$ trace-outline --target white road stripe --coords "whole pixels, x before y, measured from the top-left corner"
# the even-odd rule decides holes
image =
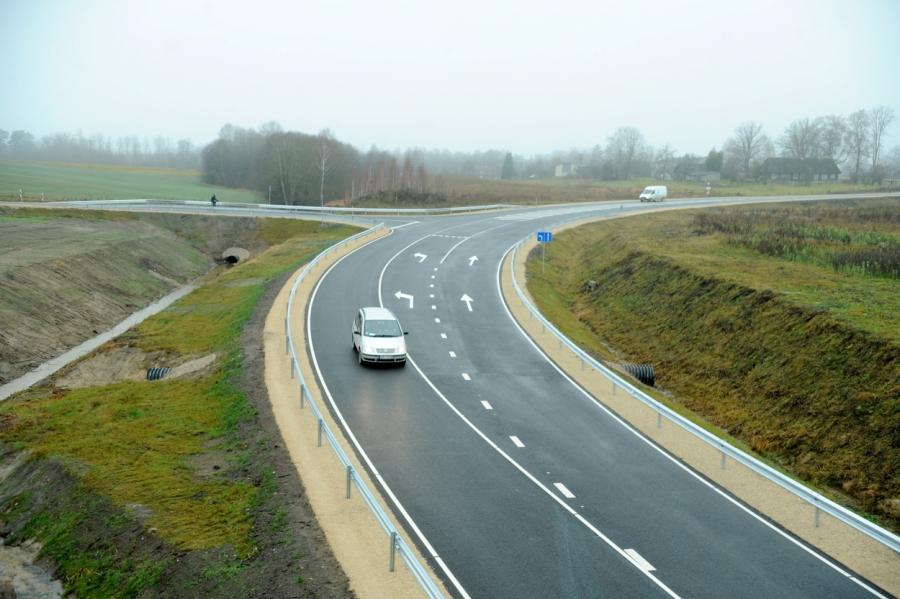
[[[626,553],[631,557],[641,570],[645,572],[651,572],[657,570],[634,549],[624,549],[625,553]]]
[[[462,373],[462,378],[467,381],[471,381],[471,377],[466,373]]]
[[[429,298],[432,299],[436,296],[433,294],[429,294]]]
[[[516,436],[509,436],[510,440],[519,448],[524,448],[525,446],[520,439]]]
[[[455,352],[453,351],[449,351],[449,354],[451,358],[456,358],[457,356]]]
[[[436,271],[439,269],[436,267],[434,267],[433,270]]]
[[[493,410],[493,409],[490,403],[487,401],[482,400],[481,402],[483,406],[486,410]]]
[[[434,284],[429,284],[429,288],[434,288]]]
[[[435,275],[430,275],[432,276],[429,278],[434,279],[436,278]]]
[[[441,333],[440,335],[442,339],[447,339],[447,335],[445,333]]]
[[[432,305],[431,308],[432,310],[436,310],[436,305]]]
[[[435,323],[441,324],[440,323],[440,318],[436,318],[434,319]]]
[[[576,497],[562,482],[557,482],[553,484],[560,492],[564,496],[568,499],[572,499]]]

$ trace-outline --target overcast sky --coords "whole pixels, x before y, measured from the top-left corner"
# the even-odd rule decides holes
[[[39,136],[55,131],[191,138],[198,145],[211,141],[225,122],[252,128],[273,120],[290,129],[313,133],[327,127],[339,138],[366,150],[372,144],[391,150],[415,146],[459,150],[496,148],[526,154],[602,144],[618,126],[636,126],[653,145],[672,144],[678,152],[704,153],[724,141],[741,121],[761,121],[773,139],[794,119],[887,105],[900,116],[900,0],[594,1],[371,1],[273,2],[262,0],[190,2],[184,1],[0,0],[0,129],[27,129]],[[900,143],[900,121],[889,131],[888,148]]]

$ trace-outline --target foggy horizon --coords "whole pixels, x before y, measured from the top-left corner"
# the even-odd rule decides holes
[[[677,153],[704,155],[713,147],[720,149],[740,123],[756,120],[775,141],[791,121],[886,106],[900,114],[899,57],[900,2],[873,0],[850,4],[835,1],[757,2],[730,6],[719,2],[696,2],[689,8],[642,1],[625,8],[576,3],[556,5],[553,11],[511,3],[496,5],[465,3],[441,12],[428,5],[328,3],[299,6],[257,1],[250,12],[243,3],[204,2],[185,5],[176,2],[112,4],[55,0],[41,3],[3,2],[0,17],[6,25],[0,44],[0,65],[11,90],[0,99],[0,129],[25,129],[39,137],[59,132],[90,135],[188,138],[199,147],[213,140],[224,124],[256,129],[272,120],[286,129],[314,133],[327,128],[339,139],[366,151],[372,145],[388,150],[418,148],[466,152],[497,149],[528,156],[603,144],[618,127],[635,126],[653,146],[671,145]],[[885,149],[900,145],[900,123],[887,130]]]

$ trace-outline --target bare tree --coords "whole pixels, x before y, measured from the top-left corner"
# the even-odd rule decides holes
[[[846,121],[841,115],[829,115],[824,117],[819,117],[816,121],[819,128],[819,140],[818,155],[823,158],[830,158],[837,163],[842,163],[846,156],[846,149],[843,143],[847,128]]]
[[[858,183],[863,159],[867,157],[870,146],[869,136],[870,120],[868,112],[863,109],[850,114],[847,119],[847,129],[845,135],[845,143],[850,161],[853,169],[852,179],[854,183]]]
[[[735,163],[737,176],[741,178],[747,178],[751,176],[752,168],[771,152],[771,143],[763,130],[762,124],[750,121],[744,123],[737,127],[732,138],[727,141],[725,149]]]
[[[616,130],[614,134],[608,139],[607,155],[613,158],[620,170],[620,175],[627,179],[631,177],[633,163],[637,154],[645,149],[646,144],[643,136],[638,129],[631,127],[623,127]]]
[[[333,153],[333,147],[334,139],[328,129],[323,129],[319,134],[317,140],[317,167],[320,173],[320,204],[324,209],[324,186],[326,173],[332,167],[331,160]]]
[[[654,163],[655,169],[654,176],[659,179],[668,179],[672,176],[676,162],[675,151],[669,144],[665,144],[656,151],[654,157]]]
[[[892,109],[885,106],[873,108],[870,112],[870,137],[869,141],[870,145],[871,171],[873,178],[877,176],[876,174],[883,143],[883,138],[887,129],[895,119],[895,115]]]
[[[817,157],[821,132],[818,121],[812,121],[807,118],[794,121],[789,124],[779,142],[785,156],[802,159]]]

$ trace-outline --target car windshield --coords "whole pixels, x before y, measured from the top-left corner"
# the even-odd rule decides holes
[[[655,190],[651,188],[646,188],[643,193],[646,194],[650,194],[654,193]]]
[[[402,336],[402,331],[397,320],[367,320],[365,323],[364,335],[368,337],[395,337]]]

